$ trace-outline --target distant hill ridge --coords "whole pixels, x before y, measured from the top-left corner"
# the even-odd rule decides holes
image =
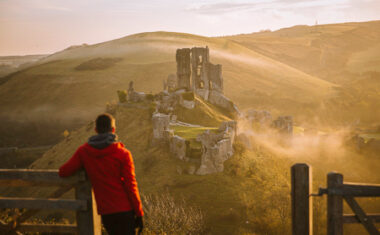
[[[115,90],[125,87],[133,80],[137,90],[155,93],[162,89],[162,82],[170,73],[175,72],[175,50],[182,47],[209,46],[211,55],[215,63],[223,65],[223,73],[225,84],[225,95],[239,105],[242,109],[249,108],[264,109],[276,114],[287,113],[295,117],[296,122],[348,125],[359,120],[364,125],[372,125],[377,122],[373,115],[368,115],[369,110],[376,110],[376,89],[370,99],[365,96],[353,97],[354,106],[346,102],[349,95],[345,90],[353,89],[348,81],[379,75],[367,75],[368,71],[377,71],[380,66],[376,63],[379,53],[377,44],[380,38],[379,21],[370,22],[312,26],[312,27],[301,26],[269,32],[213,38],[182,33],[160,32],[141,33],[97,44],[70,48],[56,53],[38,61],[36,65],[11,75],[4,84],[0,85],[0,119],[6,120],[0,129],[6,131],[6,126],[15,125],[19,122],[31,123],[44,129],[44,123],[56,122],[56,135],[76,123],[84,123],[103,110],[106,103],[116,99]],[[80,65],[87,64],[96,61],[94,69],[77,70]],[[378,79],[371,79],[372,86],[377,87]],[[340,114],[335,118],[335,111]],[[103,67],[102,62],[109,64]],[[365,92],[359,89],[358,94]]]

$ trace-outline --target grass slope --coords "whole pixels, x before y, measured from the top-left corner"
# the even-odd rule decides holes
[[[134,81],[136,90],[155,93],[162,89],[162,81],[168,74],[176,71],[175,54],[176,48],[209,45],[212,63],[222,63],[226,96],[235,102],[241,109],[252,108],[270,110],[274,116],[287,114],[294,116],[296,122],[305,125],[353,125],[358,122],[365,128],[380,124],[376,115],[371,115],[373,110],[379,110],[378,91],[373,89],[380,85],[378,69],[379,29],[379,21],[372,22],[309,26],[297,26],[272,32],[257,33],[220,38],[213,38],[181,33],[160,32],[142,33],[98,44],[72,47],[44,58],[35,65],[8,76],[5,83],[0,86],[0,116],[1,122],[0,131],[8,136],[14,136],[14,131],[9,130],[8,126],[22,127],[15,136],[23,136],[22,128],[38,134],[38,138],[22,138],[23,142],[45,145],[49,140],[55,142],[65,129],[72,129],[85,123],[103,110],[105,104],[116,99],[115,90],[127,89],[129,81]],[[20,138],[2,138],[0,142],[6,145],[15,145]],[[46,129],[53,130],[48,135],[44,134]],[[355,86],[361,82],[366,82],[365,86]]]
[[[151,116],[154,109],[151,105],[142,104],[119,106],[115,112],[117,131],[119,138],[133,154],[136,168],[136,175],[142,194],[160,194],[167,191],[177,200],[185,199],[190,205],[200,207],[205,215],[206,224],[209,234],[290,234],[290,165],[296,162],[307,162],[313,166],[314,182],[315,188],[325,184],[325,176],[327,172],[335,170],[344,174],[347,181],[370,182],[378,182],[379,178],[378,170],[379,160],[374,158],[365,158],[345,152],[335,146],[331,151],[329,146],[332,141],[327,140],[324,147],[319,145],[318,149],[298,146],[288,154],[275,148],[275,140],[270,141],[272,146],[261,144],[261,140],[255,141],[252,150],[245,150],[239,144],[235,146],[235,155],[226,162],[224,172],[210,175],[200,176],[186,174],[192,163],[183,162],[169,155],[168,145],[151,146],[150,142],[152,135]],[[78,146],[86,142],[88,137],[94,134],[94,123],[90,123],[73,132],[70,136],[52,148],[30,166],[33,168],[43,168],[52,169],[57,168],[70,158]],[[325,234],[325,200],[317,198],[315,202],[315,234]],[[380,207],[378,200],[360,201],[367,212],[376,212]],[[182,132],[185,137],[193,138],[198,130],[180,129],[176,132]],[[357,226],[346,230],[353,234],[366,234]],[[46,189],[40,188],[33,191],[34,195],[42,195],[47,193]],[[191,115],[202,116],[207,111],[196,111]],[[306,152],[298,153],[299,148],[307,148]],[[350,212],[345,207],[345,212]]]
[[[309,26],[296,26],[275,31],[239,35],[226,37],[231,40],[266,56],[324,80],[338,85],[334,89],[331,96],[326,98],[318,105],[298,106],[310,118],[314,112],[318,114],[313,117],[321,123],[329,123],[335,125],[357,125],[366,127],[380,124],[378,120],[380,107],[379,93],[380,79],[379,69],[380,65],[380,21],[373,21],[369,22],[336,24]]]
[[[43,58],[47,56],[48,55],[28,55],[24,56],[0,56],[0,84],[5,83],[8,79],[8,75],[15,72],[19,70],[21,70],[33,65],[38,61]]]
[[[242,197],[246,196],[247,192],[241,193],[241,187],[250,181],[239,175],[233,170],[211,175],[201,176],[182,174],[177,171],[185,172],[192,163],[186,163],[172,157],[169,153],[167,146],[151,146],[150,141],[152,134],[151,117],[153,109],[141,105],[139,106],[119,106],[115,112],[117,131],[119,138],[133,154],[136,167],[136,173],[139,186],[143,194],[160,194],[160,192],[167,191],[178,200],[185,198],[190,204],[201,208],[205,214],[208,231],[214,234],[238,234],[250,229],[250,225],[245,225],[247,208]],[[78,146],[87,141],[87,138],[93,134],[94,122],[89,124],[71,133],[71,135],[48,151],[39,159],[32,164],[31,168],[53,169],[57,168],[70,158]],[[47,193],[45,188],[34,190],[33,195],[43,195]],[[263,230],[280,229],[285,229],[279,224],[275,223],[277,227],[273,228],[263,225]],[[265,182],[254,182],[256,187],[261,186]],[[233,169],[234,161],[227,164],[233,165],[227,168]]]
[[[307,74],[255,52],[229,40],[220,38],[211,38],[179,33],[159,32],[138,34],[111,41],[89,46],[73,47],[49,56],[39,61],[37,65],[18,72],[9,77],[7,82],[0,86],[0,118],[20,122],[29,123],[36,120],[47,123],[55,121],[61,124],[56,126],[61,133],[65,126],[69,126],[76,122],[84,123],[103,110],[105,103],[116,99],[115,91],[119,89],[127,89],[129,81],[134,81],[136,90],[148,92],[159,92],[162,88],[162,80],[176,71],[175,52],[177,48],[197,46],[210,46],[211,62],[222,64],[226,97],[230,98],[241,107],[267,107],[281,113],[300,114],[303,106],[318,105],[323,98],[330,95],[333,85],[327,82]],[[5,126],[13,125],[8,121]]]
[[[309,26],[296,26],[282,29],[272,32],[265,32],[239,35],[227,37],[229,39],[241,44],[262,54],[269,57],[282,62],[307,73],[334,83],[341,84],[346,81],[354,79],[361,73],[372,71],[379,72],[380,62],[378,58],[380,51],[380,21],[370,21],[372,22],[352,23],[336,24]]]

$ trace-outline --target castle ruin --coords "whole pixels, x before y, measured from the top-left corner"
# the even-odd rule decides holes
[[[177,49],[176,55],[177,69],[177,87],[179,88],[183,88],[189,90],[191,89],[190,81],[191,71],[190,62],[190,58],[191,50],[188,48],[184,48],[182,49]]]
[[[172,155],[181,160],[190,164],[192,170],[187,171],[191,174],[205,175],[223,171],[224,167],[224,162],[231,157],[234,153],[233,145],[237,135],[237,122],[233,120],[221,122],[219,128],[208,128],[196,136],[189,139],[178,135],[174,130],[174,126],[181,126],[184,128],[194,128],[199,126],[177,120],[176,112],[180,106],[189,109],[194,109],[201,102],[196,100],[196,96],[210,103],[220,107],[233,114],[240,114],[237,108],[232,101],[225,97],[223,93],[224,87],[222,73],[222,65],[219,64],[215,65],[210,62],[209,47],[205,47],[198,47],[177,49],[176,54],[177,70],[176,74],[171,74],[163,82],[163,91],[154,95],[135,91],[133,82],[130,82],[128,92],[119,92],[120,102],[136,103],[149,100],[155,103],[155,110],[151,118],[153,131],[152,144],[164,144],[168,146]],[[282,116],[272,122],[272,114],[268,111],[250,110],[245,114],[245,118],[252,123],[257,123],[266,128],[275,128],[281,133],[292,134],[293,130],[293,119],[289,116]],[[245,142],[249,143],[248,136]]]

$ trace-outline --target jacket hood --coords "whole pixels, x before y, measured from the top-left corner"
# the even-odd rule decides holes
[[[95,135],[90,137],[88,141],[88,144],[94,148],[99,149],[103,149],[116,142],[117,141],[117,137],[115,134],[111,133],[103,133],[101,134]]]
[[[117,135],[110,133],[103,133],[105,134],[101,134],[95,135],[89,138],[88,142],[84,146],[86,150],[91,156],[98,157],[103,157],[112,153],[125,146],[120,142],[117,142]]]
[[[83,145],[84,149],[87,153],[87,154],[96,158],[101,158],[111,154],[113,154],[118,151],[119,151],[124,148],[124,145],[120,142],[113,142],[113,143],[102,149],[98,149],[93,147],[88,143],[87,143]]]

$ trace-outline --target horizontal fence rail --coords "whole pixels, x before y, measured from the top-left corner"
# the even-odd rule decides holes
[[[83,171],[73,176],[67,178],[63,178],[59,177],[57,170],[46,170],[24,169],[0,169],[0,185],[9,186],[13,181],[14,186],[29,186],[33,186],[37,184],[40,185],[49,186],[72,185],[82,181],[86,181],[86,177]],[[20,183],[20,185],[16,184]]]
[[[101,235],[101,227],[100,218],[96,211],[96,206],[94,201],[90,183],[87,179],[84,171],[81,171],[75,175],[67,178],[60,178],[57,170],[16,169],[0,169],[0,186],[13,187],[36,187],[49,186],[54,187],[58,186],[59,188],[45,198],[24,198],[0,197],[0,208],[20,208],[28,210],[8,223],[6,223],[0,220],[0,234],[19,234],[22,232],[40,232],[63,233],[71,233],[83,235]],[[76,211],[76,224],[35,224],[25,223],[26,220],[33,216],[41,210],[71,210]],[[64,194],[74,188],[75,190],[75,199],[58,199]]]
[[[327,194],[330,195],[350,196],[359,197],[379,197],[380,195],[380,185],[368,184],[343,183],[341,186],[333,188],[328,188],[327,190]]]
[[[349,223],[347,224],[354,223],[360,223],[360,221],[358,217],[354,214],[344,214],[343,219],[343,223]],[[371,220],[377,223],[380,223],[380,214],[375,214],[367,213],[367,217]]]
[[[60,233],[77,233],[77,227],[76,225],[58,224],[46,224],[42,225],[30,224],[24,223],[26,224],[22,224],[18,229],[18,231],[25,232],[41,232]]]
[[[75,210],[87,210],[87,202],[84,200],[61,199],[46,199],[24,198],[4,198],[0,197],[0,208],[14,208],[37,209],[52,209]]]

